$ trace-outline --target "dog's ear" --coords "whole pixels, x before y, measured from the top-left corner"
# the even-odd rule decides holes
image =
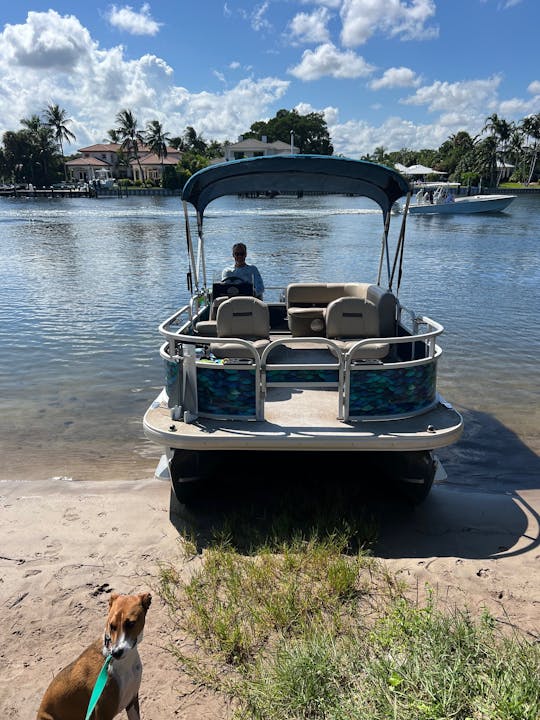
[[[151,604],[152,597],[150,593],[144,593],[139,595],[140,600],[143,607],[145,611],[147,611]]]
[[[115,601],[120,595],[117,593],[112,593],[109,599],[109,609]]]

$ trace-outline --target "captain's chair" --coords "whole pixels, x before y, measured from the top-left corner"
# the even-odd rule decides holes
[[[251,341],[260,355],[269,342],[270,325],[268,305],[254,297],[238,296],[221,303],[217,309],[217,338],[238,338]],[[218,358],[253,358],[248,348],[238,343],[230,342],[223,342],[210,344],[210,351]]]
[[[358,340],[370,338],[379,338],[381,334],[380,329],[380,320],[377,307],[371,301],[356,297],[344,297],[331,302],[326,309],[326,335],[336,343],[342,352],[347,352]],[[354,351],[353,360],[383,359],[388,355],[390,347],[388,343],[377,341],[359,347]]]

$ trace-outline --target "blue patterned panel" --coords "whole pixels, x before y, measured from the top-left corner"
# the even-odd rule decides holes
[[[198,411],[203,414],[236,417],[245,417],[256,416],[256,374],[255,369],[248,370],[230,369],[222,366],[218,369],[208,369],[197,366],[197,383]]]
[[[304,370],[268,370],[266,375],[267,383],[296,383],[300,384],[311,383],[324,383],[326,382],[337,383],[339,378],[337,370],[310,369]]]
[[[166,360],[164,360],[165,366],[165,372],[166,376],[165,381],[165,385],[168,397],[174,400],[178,393],[178,384],[179,370],[180,366],[179,363]]]
[[[351,372],[349,416],[378,416],[399,415],[417,412],[429,406],[434,402],[436,394],[436,362],[432,362],[428,364],[392,370],[359,370]]]

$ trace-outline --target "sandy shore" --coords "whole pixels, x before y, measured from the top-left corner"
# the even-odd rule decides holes
[[[180,522],[166,482],[153,480],[137,482],[73,482],[59,481],[0,482],[1,522],[0,571],[0,599],[4,617],[0,626],[0,716],[9,719],[34,717],[42,695],[52,676],[102,632],[109,592],[153,592],[141,654],[144,666],[141,699],[143,720],[162,720],[166,718],[221,719],[227,716],[226,702],[196,688],[164,649],[170,636],[170,621],[155,589],[158,563],[180,557]],[[379,508],[380,538],[375,554],[416,588],[428,582],[442,598],[477,610],[486,605],[498,619],[540,636],[540,489],[531,489],[509,493],[482,493],[436,486],[423,506],[406,512],[396,507]]]

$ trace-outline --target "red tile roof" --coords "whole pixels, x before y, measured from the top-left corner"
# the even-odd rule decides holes
[[[79,152],[118,152],[122,146],[118,143],[105,143],[103,144],[97,144],[82,148],[79,149]]]
[[[66,166],[77,166],[88,167],[92,166],[97,167],[103,167],[110,168],[110,163],[100,159],[90,156],[92,157],[83,157],[70,160],[66,162]]]

